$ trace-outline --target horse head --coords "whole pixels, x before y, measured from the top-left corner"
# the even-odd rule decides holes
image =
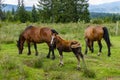
[[[23,47],[23,46],[20,41],[17,41],[17,47],[20,55],[21,53],[22,55]]]

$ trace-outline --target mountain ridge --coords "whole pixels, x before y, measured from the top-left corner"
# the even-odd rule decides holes
[[[106,3],[97,5],[93,5],[89,4],[89,8],[88,9],[91,14],[91,12],[102,13],[120,13],[120,1],[115,1],[117,2]],[[7,4],[7,6],[2,9],[5,11],[12,11],[12,9],[13,7],[15,11],[17,9],[17,5]],[[30,6],[26,6],[25,9],[29,11],[33,10],[32,9],[32,7]]]
[[[115,1],[117,2],[103,3],[105,4],[93,5],[89,4],[89,8],[88,8],[90,12],[104,13],[120,13],[120,1]]]
[[[1,10],[6,11],[12,11],[13,7],[16,12],[17,6],[17,5],[10,4],[6,4],[6,6]],[[24,8],[28,11],[31,11],[32,9],[32,7],[31,6],[27,6]]]

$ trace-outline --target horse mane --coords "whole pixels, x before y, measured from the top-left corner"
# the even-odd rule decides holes
[[[32,25],[28,26],[27,26],[24,31],[25,31],[33,27]]]
[[[51,29],[52,33],[58,34],[58,33],[55,29]]]
[[[57,39],[61,40],[65,40],[63,38],[58,35],[57,34]]]

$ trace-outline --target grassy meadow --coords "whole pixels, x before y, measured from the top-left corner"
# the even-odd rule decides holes
[[[95,49],[94,53],[92,53],[89,51],[87,55],[84,55],[85,58],[86,66],[86,68],[83,64],[81,60],[81,69],[79,70],[77,70],[77,60],[73,53],[67,53],[65,52],[63,53],[64,57],[63,56],[64,65],[62,66],[58,66],[59,62],[59,55],[57,50],[55,50],[56,59],[54,60],[45,58],[48,52],[48,47],[45,43],[36,45],[38,46],[39,55],[37,56],[35,56],[35,51],[32,45],[31,49],[32,53],[29,57],[27,54],[27,46],[25,43],[23,54],[21,55],[18,54],[18,50],[16,46],[16,42],[18,39],[20,33],[24,30],[26,26],[30,25],[41,26],[47,26],[56,29],[59,33],[60,36],[67,40],[75,40],[79,41],[82,45],[82,50],[83,54],[84,54],[85,48],[84,35],[84,31],[87,25],[90,25],[90,22],[89,24],[77,23],[68,23],[64,24],[60,23],[56,24],[55,23],[51,24],[33,23],[28,23],[30,22],[24,23],[19,23],[1,22],[0,25],[0,80],[120,80],[120,32],[120,24],[119,27],[118,34],[116,37],[115,32],[116,23],[101,24],[108,28],[112,45],[111,50],[111,57],[107,57],[107,48],[106,44],[103,39],[102,41],[103,47],[101,56],[97,56],[98,50],[99,49],[97,44],[95,41],[94,48]]]

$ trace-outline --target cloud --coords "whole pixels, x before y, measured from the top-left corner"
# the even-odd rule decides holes
[[[99,4],[111,2],[120,1],[120,0],[89,0],[89,3],[92,4]],[[24,0],[25,7],[26,6],[33,6],[33,4],[36,5],[37,4],[39,0]],[[8,4],[12,4],[17,5],[18,1],[19,0],[3,0],[4,2],[4,3]]]
[[[26,6],[33,6],[33,3],[34,5],[37,4],[38,0],[24,0],[25,7]],[[17,5],[18,4],[18,0],[4,0],[4,3],[7,4],[12,4]]]
[[[120,1],[120,0],[89,0],[89,3],[92,4],[97,4],[95,5],[99,4],[108,3],[118,1]]]

